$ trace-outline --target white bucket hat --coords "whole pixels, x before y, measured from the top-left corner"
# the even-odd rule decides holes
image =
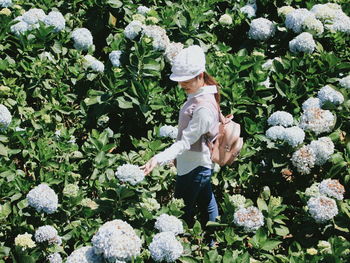
[[[183,49],[177,54],[175,58],[171,69],[172,73],[170,76],[171,80],[179,82],[188,80],[193,78],[205,71],[205,63],[206,65],[205,55],[203,50],[200,46],[196,45],[192,45],[187,48]]]

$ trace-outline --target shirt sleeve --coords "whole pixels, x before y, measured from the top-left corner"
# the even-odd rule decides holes
[[[169,163],[184,152],[190,149],[191,145],[197,141],[201,136],[209,131],[211,123],[214,121],[214,117],[211,111],[204,107],[200,107],[193,112],[193,116],[188,125],[183,131],[182,136],[180,140],[174,143],[169,147],[163,151],[154,156],[156,159],[159,165],[163,165]]]

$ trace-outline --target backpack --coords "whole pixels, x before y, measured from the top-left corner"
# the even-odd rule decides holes
[[[227,165],[231,165],[239,154],[243,146],[243,139],[240,135],[240,125],[232,120],[234,115],[230,114],[225,117],[221,112],[219,106],[219,114],[220,118],[219,129],[217,136],[211,141],[207,141],[207,144],[210,150],[211,154],[211,160],[215,163],[219,164],[221,166]]]

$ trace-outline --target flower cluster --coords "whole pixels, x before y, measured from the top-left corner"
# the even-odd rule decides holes
[[[291,52],[296,53],[298,52],[311,53],[313,52],[316,46],[316,44],[311,34],[307,32],[304,32],[300,34],[299,35],[289,42],[289,47]]]
[[[160,209],[160,205],[157,201],[156,199],[152,198],[142,198],[142,202],[140,203],[140,207],[144,208],[148,211],[150,212],[155,211]]]
[[[0,0],[0,6],[4,8],[6,8],[12,6],[12,0]]]
[[[103,72],[104,70],[104,64],[100,61],[98,60],[94,57],[88,54],[89,55],[85,55],[83,59],[83,65],[85,69],[89,68],[94,71],[97,72]]]
[[[47,259],[49,262],[50,263],[60,263],[64,262],[62,260],[62,258],[60,254],[56,252],[57,253],[50,254],[47,258]]]
[[[152,45],[153,45],[154,50],[158,50],[165,51],[170,42],[165,30],[162,28],[156,25],[144,25],[143,28],[142,34],[152,39],[153,39]]]
[[[252,20],[248,34],[250,38],[254,39],[255,40],[266,40],[274,36],[276,29],[274,23],[269,20],[265,18],[259,18]]]
[[[121,63],[120,62],[120,57],[122,53],[122,51],[118,50],[114,50],[116,51],[112,51],[109,55],[109,58],[111,62],[114,67],[119,67]]]
[[[301,9],[295,9],[291,11],[286,14],[285,23],[285,24],[288,29],[292,29],[295,33],[301,33],[303,28],[303,24],[306,18],[316,18],[314,14],[308,10],[304,8],[299,8]]]
[[[320,194],[330,196],[328,197],[332,197],[338,200],[342,200],[345,192],[345,190],[344,186],[340,184],[338,180],[334,179],[324,179],[319,185],[319,190]]]
[[[283,140],[284,138],[284,134],[285,128],[283,126],[279,126],[279,125],[277,126],[273,126],[269,128],[266,132],[266,135],[269,139],[274,140]]]
[[[315,165],[316,159],[316,155],[311,147],[307,145],[305,145],[299,149],[295,152],[293,154],[291,159],[293,164],[301,174],[308,174],[312,171],[311,170]]]
[[[245,201],[246,203],[246,199],[243,195],[237,194],[230,196],[229,197],[230,202],[234,205],[235,208],[239,208],[244,207]]]
[[[173,64],[174,60],[176,56],[183,48],[183,44],[179,42],[170,42],[167,46],[165,52],[165,56],[167,60],[168,60],[170,64]]]
[[[32,8],[24,13],[24,14],[15,18],[14,21],[18,22],[10,27],[11,32],[18,36],[26,32],[26,31],[35,29],[40,27],[39,21],[43,23],[47,26],[52,26],[55,32],[59,32],[65,28],[65,20],[63,16],[60,12],[56,11],[51,11],[47,16],[42,9]]]
[[[236,225],[243,227],[245,232],[254,232],[259,228],[264,225],[264,219],[263,215],[259,209],[253,206],[251,206],[247,208],[241,208],[237,210],[234,214],[234,220],[233,220]]]
[[[143,6],[139,6],[137,9],[137,13],[144,15],[145,15],[149,12],[150,12],[151,9],[147,7]]]
[[[7,107],[2,104],[0,104],[0,130],[3,129],[7,128],[10,124],[12,120],[12,116]]]
[[[219,19],[219,23],[222,25],[231,25],[232,23],[232,17],[230,15],[226,14],[222,15],[221,16]]]
[[[305,190],[305,195],[308,197],[315,197],[320,195],[319,188],[319,183],[315,182],[317,183],[314,183],[309,187]]]
[[[329,132],[333,129],[335,122],[335,117],[329,110],[325,110],[318,108],[314,107],[310,107],[303,111],[303,113],[300,120],[299,127],[300,127],[304,130],[309,130],[313,131],[317,135],[325,132]]]
[[[133,20],[128,24],[124,30],[124,34],[127,38],[132,40],[133,39],[142,31],[143,24],[139,21],[137,20]]]
[[[330,157],[334,152],[334,145],[332,141],[329,137],[322,137],[317,140],[312,141],[310,144],[310,148],[314,151],[316,158],[315,165],[320,165],[318,166],[325,164]]]
[[[254,1],[256,0],[252,1],[244,6],[240,8],[240,11],[248,16],[249,18],[257,16],[256,15],[257,8],[256,1]]]
[[[16,236],[15,241],[15,245],[18,246],[22,247],[22,250],[25,250],[27,248],[32,248],[36,246],[35,242],[32,239],[32,234],[24,233],[26,234],[20,234]]]
[[[30,190],[26,197],[28,201],[29,206],[33,207],[34,208],[39,212],[43,211],[44,212],[48,214],[52,214],[53,213],[57,210],[58,204],[58,198],[56,194],[47,184],[43,183]]]
[[[118,167],[116,172],[115,173],[116,177],[121,181],[124,182],[128,182],[132,185],[136,185],[137,184],[143,180],[145,176],[143,171],[136,165],[129,164],[125,164],[123,165]]]
[[[335,105],[338,105],[344,102],[344,96],[339,92],[335,90],[331,87],[328,85],[325,86],[319,90],[318,95],[318,97],[322,105],[323,103],[329,102]]]
[[[35,231],[35,241],[39,243],[48,242],[48,244],[56,244],[60,245],[62,242],[61,238],[58,234],[57,230],[53,227],[49,225],[45,225],[40,227]]]
[[[77,28],[72,32],[72,36],[74,43],[74,47],[79,50],[88,50],[93,44],[93,38],[91,33],[88,29],[84,28]]]
[[[350,75],[347,76],[339,80],[339,85],[344,88],[350,89]]]
[[[293,147],[295,147],[303,142],[305,138],[305,132],[300,128],[296,126],[292,126],[294,127],[285,128],[284,131],[283,140]]]
[[[161,127],[160,126],[159,135],[162,137],[169,137],[173,139],[176,139],[178,134],[178,129],[179,128],[175,127],[169,125],[165,125]]]
[[[313,97],[309,98],[304,102],[303,101],[302,108],[305,111],[312,108],[321,108],[321,102],[319,98],[311,98]]]
[[[165,261],[166,262],[173,262],[181,256],[183,252],[183,248],[181,244],[176,238],[173,232],[162,232],[157,234],[153,237],[152,241],[149,246],[149,250],[151,254],[152,259],[156,261],[157,262]]]
[[[89,246],[85,246],[87,247],[82,247],[75,250],[67,257],[66,262],[67,263],[101,263],[103,262],[103,258],[99,255],[96,254],[93,247]]]
[[[93,246],[96,254],[102,254],[105,259],[110,262],[129,261],[139,255],[142,243],[140,239],[136,234],[133,228],[127,223],[121,220],[116,219],[112,221],[107,222],[100,227],[97,233],[93,236],[92,241]]]
[[[284,16],[284,17],[296,9],[291,6],[283,6],[279,8],[278,9],[277,11],[279,16]]]
[[[65,185],[65,186],[63,190],[63,195],[69,197],[77,197],[79,192],[79,188],[77,184],[69,184]]]
[[[308,200],[307,204],[309,211],[309,212],[316,222],[322,223],[327,221],[331,219],[338,214],[338,209],[336,203],[333,199],[320,195],[322,196],[312,197]]]
[[[290,113],[283,111],[275,111],[268,119],[268,124],[272,126],[283,125],[281,126],[287,127],[293,125],[294,119],[293,121],[293,117]]]
[[[161,232],[172,232],[176,235],[184,233],[182,221],[175,217],[167,214],[163,214],[158,217],[157,218],[155,224],[155,228],[159,230]]]

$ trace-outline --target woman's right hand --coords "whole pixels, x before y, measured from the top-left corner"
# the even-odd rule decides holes
[[[142,170],[143,170],[145,175],[148,175],[158,164],[158,163],[155,157],[152,158],[144,165],[139,168]]]

